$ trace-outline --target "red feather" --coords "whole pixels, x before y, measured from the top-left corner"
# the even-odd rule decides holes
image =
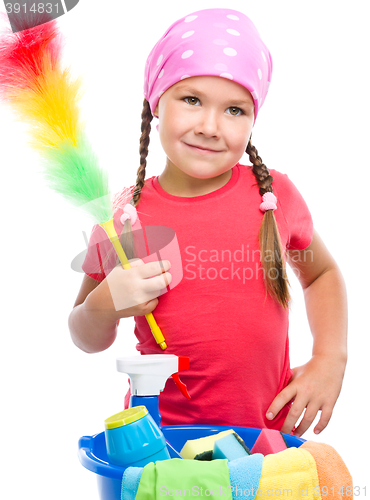
[[[63,42],[57,27],[57,22],[54,20],[26,30],[13,33],[9,28],[9,33],[0,37],[0,96],[5,100],[16,96],[17,92],[26,89],[31,89],[36,76],[43,72],[43,60],[47,51],[54,68],[57,63],[61,53]]]

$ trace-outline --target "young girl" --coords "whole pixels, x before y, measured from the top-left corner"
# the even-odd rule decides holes
[[[128,192],[130,204],[117,204],[114,221],[133,268],[125,270],[113,260],[109,241],[100,226],[94,226],[84,267],[85,276],[69,321],[72,339],[85,352],[97,352],[108,348],[115,340],[119,319],[134,316],[138,350],[142,354],[163,353],[155,341],[144,315],[153,312],[169,346],[164,353],[190,356],[190,369],[180,374],[192,398],[186,401],[170,380],[159,398],[163,425],[215,423],[232,426],[269,427],[300,436],[308,429],[321,409],[321,416],[314,429],[317,434],[327,426],[341,389],[346,363],[347,310],[345,285],[338,267],[314,228],[306,203],[287,175],[267,169],[251,140],[252,131],[260,108],[265,101],[272,75],[271,55],[252,22],[243,13],[228,9],[206,9],[191,14],[175,22],[152,49],[146,63],[140,147],[140,165],[135,186],[122,192],[122,200]],[[313,357],[304,365],[291,370],[289,359],[288,322],[289,292],[285,266],[287,261],[291,265],[303,288],[308,318],[313,337]],[[159,118],[158,132],[167,158],[161,175],[144,180],[152,117]],[[251,166],[238,163],[245,151],[249,155]],[[128,407],[129,391],[125,401]]]

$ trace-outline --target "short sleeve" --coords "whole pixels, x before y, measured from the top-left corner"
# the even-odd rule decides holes
[[[308,247],[312,241],[313,233],[313,222],[311,214],[304,199],[297,188],[289,178],[287,174],[283,174],[274,170],[269,170],[274,179],[272,184],[274,192],[278,200],[278,208],[281,208],[288,230],[287,250],[302,250]]]
[[[104,280],[104,279],[115,266],[117,262],[117,257],[113,247],[107,235],[102,227],[98,224],[93,227],[90,237],[86,256],[81,269],[90,277],[100,282]]]

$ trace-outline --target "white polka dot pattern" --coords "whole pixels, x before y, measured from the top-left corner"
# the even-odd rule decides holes
[[[196,15],[193,15],[186,17],[184,21],[184,22],[189,23],[187,22],[192,22],[194,20],[199,16]]]
[[[233,29],[227,29],[226,31],[230,34],[236,36],[240,36],[240,33],[237,31]]]
[[[187,38],[195,33],[193,32],[195,31],[189,31],[185,33],[182,35],[183,40],[185,38]]]
[[[251,20],[243,13],[230,9],[215,8],[201,10],[184,17],[173,23],[152,49],[146,61],[145,68],[144,94],[149,103],[153,114],[161,96],[166,90],[179,81],[193,76],[210,75],[230,79],[242,85],[251,93],[255,105],[254,120],[256,120],[259,110],[266,97],[272,77],[272,59],[269,51]]]
[[[183,58],[181,59],[186,59],[190,57],[191,57],[194,52],[192,50],[188,50],[184,52],[181,57]]]
[[[224,54],[228,55],[229,56],[235,56],[237,55],[237,51],[235,49],[231,48],[228,47],[223,50]]]

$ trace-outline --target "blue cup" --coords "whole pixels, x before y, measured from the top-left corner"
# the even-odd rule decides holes
[[[105,420],[105,438],[108,457],[111,464],[126,467],[130,466],[143,467],[151,462],[162,460],[170,459],[170,457],[163,434],[149,413],[145,406],[137,406],[125,410],[112,416]]]

